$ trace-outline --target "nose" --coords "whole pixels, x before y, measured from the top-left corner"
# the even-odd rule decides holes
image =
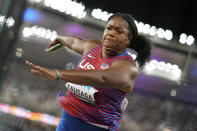
[[[114,37],[113,33],[109,33],[110,38],[111,37]]]
[[[110,37],[115,37],[114,31],[109,31],[108,34]]]

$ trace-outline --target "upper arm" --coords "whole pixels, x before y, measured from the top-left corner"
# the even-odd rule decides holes
[[[126,93],[128,93],[132,91],[133,90],[133,86],[136,78],[138,74],[138,69],[135,63],[127,60],[117,60],[119,61],[114,61],[116,62],[112,63],[111,69],[112,68],[116,69],[119,73],[119,78],[122,79],[123,83],[124,83],[124,87],[120,87],[120,90]]]
[[[57,39],[59,42],[63,44],[70,49],[82,55],[88,50],[95,47],[95,46],[99,44],[99,42],[95,40],[86,40],[78,37],[72,36],[58,36]]]
[[[95,47],[99,44],[99,42],[95,40],[85,40],[80,38],[76,38],[73,42],[72,46],[71,44],[71,49],[82,55],[88,51],[89,50]]]
[[[76,52],[82,55],[83,55],[84,51],[85,50],[87,45],[89,44],[88,40],[86,40],[79,38],[74,38],[70,46],[70,50],[71,49]]]
[[[90,41],[87,41],[87,44],[86,42],[83,52],[84,55],[88,50],[95,48],[100,42],[97,40],[88,40]]]

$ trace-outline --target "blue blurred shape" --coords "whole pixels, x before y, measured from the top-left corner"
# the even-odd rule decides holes
[[[41,17],[41,13],[38,11],[32,8],[27,8],[24,12],[23,16],[23,20],[27,22],[38,22],[39,21]]]
[[[197,65],[195,66],[193,66],[192,70],[191,68],[191,73],[192,77],[193,77],[197,78]]]

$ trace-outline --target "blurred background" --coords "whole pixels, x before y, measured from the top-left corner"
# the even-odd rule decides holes
[[[123,115],[121,126],[121,131],[197,131],[197,53],[196,44],[197,0],[133,0],[127,1],[123,0],[119,1],[105,0],[43,0],[0,0],[0,131],[54,131],[59,121],[62,109],[58,103],[56,98],[58,91],[64,91],[64,82],[45,80],[30,73],[30,69],[25,64],[26,59],[38,65],[54,69],[53,68],[70,70],[75,68],[81,57],[80,55],[66,48],[62,48],[55,52],[47,53],[44,50],[57,35],[74,35],[86,39],[94,39],[101,40],[106,20],[114,13],[121,12],[130,14],[135,18],[139,33],[148,37],[153,44],[153,47],[151,59],[140,73],[135,83],[134,91],[128,95],[129,103],[127,109]]]

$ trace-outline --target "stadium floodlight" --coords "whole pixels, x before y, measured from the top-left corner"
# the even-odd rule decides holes
[[[184,33],[183,32],[180,36],[179,41],[181,44],[185,44],[187,39],[187,35]]]
[[[52,31],[52,35],[50,39],[52,41],[56,39],[57,37],[57,32],[56,31]]]
[[[6,20],[5,16],[0,15],[0,25],[1,25],[5,22],[7,27],[11,27],[15,24],[15,20],[11,17],[8,17]]]
[[[16,56],[18,57],[22,57],[23,53],[23,49],[21,48],[16,48]]]
[[[41,37],[45,37],[47,32],[45,31],[47,30],[41,27],[41,31],[40,35]]]
[[[170,40],[172,40],[173,36],[173,34],[171,30],[165,30],[165,31],[164,35],[165,39]]]
[[[92,17],[96,18],[97,19],[104,20],[102,21],[107,21],[110,16],[114,14],[110,13],[109,13],[105,11],[103,11],[100,9],[93,9],[92,14],[91,12]]]
[[[50,39],[52,35],[52,33],[50,29],[46,29],[46,33],[47,32],[44,38],[46,39]]]
[[[157,26],[151,26],[149,32],[150,35],[152,36],[156,35],[157,28],[155,27]]]
[[[190,35],[187,37],[186,44],[188,45],[192,45],[193,44],[195,39],[194,38],[192,35]]]
[[[1,16],[0,14],[0,24],[2,24],[4,22],[5,18],[5,16]]]
[[[149,34],[150,30],[150,25],[149,24],[145,24],[143,30],[144,35],[145,34]]]
[[[32,31],[29,27],[25,27],[23,30],[23,36],[26,37],[30,37],[32,35]]]
[[[162,39],[163,37],[164,39],[164,33],[165,33],[164,29],[160,28],[158,28],[157,32],[157,36]]]
[[[138,31],[140,33],[142,33],[144,28],[144,23],[143,22],[139,22],[137,25]]]
[[[51,40],[51,41],[55,40],[55,39],[57,36],[57,32],[55,31],[53,31],[49,29],[43,28],[45,27],[40,27],[36,25],[35,25],[31,27],[25,27],[23,30],[23,36],[26,37],[31,37],[33,36],[45,39]]]
[[[162,39],[165,38],[167,40],[171,40],[173,38],[173,34],[172,31],[167,29],[168,30],[165,30],[161,28],[158,28],[157,30],[156,26],[150,26],[149,24],[145,24],[142,22],[137,22],[135,19],[136,26],[137,24],[138,32],[140,33],[144,33],[142,34],[153,36],[157,36]]]
[[[42,28],[37,28],[37,29],[34,34],[38,37],[40,37],[41,36]]]
[[[172,89],[170,92],[170,94],[173,98],[174,97],[178,94],[177,93],[176,89]]]
[[[135,24],[138,25],[138,21],[136,20],[134,20]]]
[[[12,27],[14,25],[15,21],[12,17],[8,17],[6,21],[7,28],[8,27]]]
[[[74,1],[70,0],[55,0],[57,1],[51,0],[28,0],[38,3],[44,3],[45,6],[53,9],[67,14],[80,19],[85,17],[86,15],[85,7],[82,3],[78,3]],[[144,24],[143,22],[139,22],[135,20],[134,20],[137,26],[139,34],[140,33],[144,33],[145,35],[156,36],[157,36],[162,39],[171,40],[173,39],[173,32],[170,30],[165,30],[161,28],[157,28],[156,26],[151,26],[148,24]],[[114,14],[102,10],[98,8],[99,9],[93,9],[91,13],[92,17],[103,21],[107,21],[110,16]],[[186,34],[182,33],[180,37],[179,42],[182,44],[192,45],[194,43],[195,39],[193,36],[187,36]],[[4,18],[0,16],[0,24],[2,24],[4,20]],[[13,21],[9,24],[12,25]]]
[[[32,2],[34,2],[39,3],[43,0],[28,0]]]
[[[182,44],[186,44],[190,46],[191,45],[194,43],[195,39],[192,35],[187,36],[185,33],[183,33],[180,35],[179,42]]]
[[[150,62],[146,64],[144,70],[143,70],[145,74],[158,76],[166,78],[171,80],[178,81],[180,80],[182,73],[183,72],[179,69],[178,65],[174,64],[173,65],[170,63],[165,63],[164,61],[160,61],[160,62],[156,60],[151,60]]]
[[[58,12],[63,12],[74,17],[76,17],[80,19],[86,16],[85,7],[85,6],[80,3],[75,2],[70,0],[55,0],[57,1],[51,0],[44,0],[44,5],[55,10],[60,11]]]

